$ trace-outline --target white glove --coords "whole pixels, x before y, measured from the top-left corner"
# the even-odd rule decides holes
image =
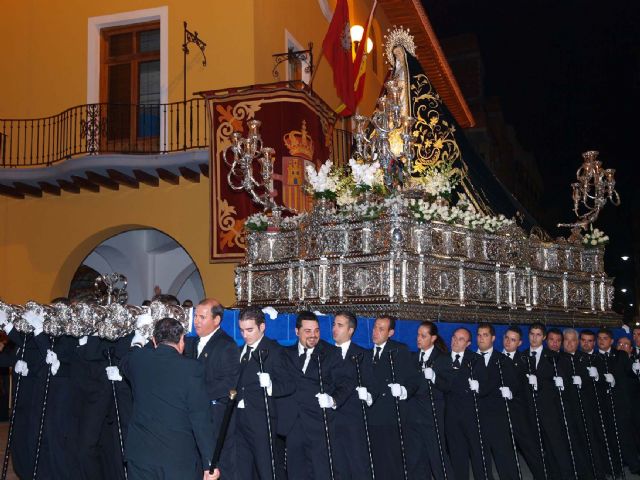
[[[139,347],[143,347],[148,341],[148,339],[137,330],[136,330],[131,342],[131,347],[137,346]]]
[[[479,393],[479,383],[477,380],[471,379],[469,377],[468,381],[470,390],[476,393]]]
[[[0,310],[0,326],[4,327],[8,322],[8,316],[5,310]]]
[[[272,382],[269,373],[265,373],[257,372],[257,374],[259,378],[259,383],[261,388],[266,388],[267,390],[268,395],[271,395],[272,387]]]
[[[34,329],[33,335],[36,336],[43,331],[43,325],[44,317],[37,315],[34,311],[28,310],[30,311],[25,312],[24,318]]]
[[[333,398],[328,394],[324,393],[320,393],[316,394],[320,408],[326,409],[327,408],[335,408],[335,402]]]
[[[78,339],[78,342],[79,346],[83,346],[87,344],[88,339],[88,335],[87,337],[86,335]]]
[[[614,388],[616,383],[615,380],[614,376],[610,373],[605,373],[604,376],[607,383],[609,383],[611,388]]]
[[[111,381],[122,381],[123,379],[121,375],[117,366],[109,366],[105,368],[107,374],[107,378]]]
[[[435,380],[436,376],[435,371],[430,367],[428,367],[423,370],[423,372],[425,379],[430,381],[435,384]]]
[[[52,375],[56,375],[57,372],[60,366],[60,363],[55,352],[49,349],[47,350],[46,359],[46,363],[50,365]]]
[[[367,406],[371,406],[373,402],[372,396],[368,391],[366,387],[356,387],[356,389],[358,396],[359,400],[367,402]]]
[[[530,374],[527,375],[528,379],[528,382],[534,389],[536,392],[538,389],[538,384],[536,375]]]
[[[269,317],[270,317],[271,321],[276,319],[278,315],[278,311],[274,308],[270,306],[269,306],[262,309],[262,312]]]
[[[143,313],[136,318],[136,330],[138,330],[153,323],[153,319],[150,313]]]
[[[563,391],[564,389],[564,385],[563,378],[561,377],[555,376],[553,377],[555,385],[559,390]]]
[[[582,385],[582,380],[580,376],[574,375],[573,377],[572,375],[573,384],[579,389],[581,389]]]
[[[632,365],[632,369],[635,374],[638,375],[640,372],[640,361],[636,360]]]
[[[595,380],[596,382],[599,381],[599,375],[598,371],[596,367],[590,366],[591,367],[587,367],[587,369],[589,376]]]
[[[509,387],[503,386],[505,387],[499,387],[502,397],[508,400],[512,400],[513,399],[513,395],[512,392]]]
[[[28,374],[28,368],[27,363],[23,360],[17,360],[17,361],[14,368],[15,373],[23,376],[27,376]]]
[[[404,400],[406,399],[408,395],[407,391],[405,387],[397,383],[392,383],[394,384],[388,384],[388,386],[391,390],[391,394],[395,397],[401,399],[399,400]]]

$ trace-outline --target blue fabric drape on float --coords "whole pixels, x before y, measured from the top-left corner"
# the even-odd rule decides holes
[[[286,346],[294,344],[296,340],[295,329],[296,314],[281,313],[275,320],[267,319],[267,327],[266,332],[267,336]],[[412,351],[416,351],[416,334],[420,320],[402,319],[397,322],[395,335],[393,339],[407,344]],[[375,319],[370,317],[358,317],[358,326],[352,341],[365,348],[374,348],[371,339],[371,333],[373,325]],[[457,328],[462,327],[468,328],[472,332],[474,339],[470,348],[475,351],[477,346],[474,340],[478,324],[462,323],[436,322],[441,337],[449,347],[452,334]],[[240,345],[244,344],[238,326],[239,310],[227,309],[223,317],[222,328]],[[332,343],[332,329],[333,315],[323,315],[319,316],[321,337],[328,342]],[[495,325],[496,333],[496,339],[495,348],[502,350],[502,338],[509,325]],[[519,350],[528,349],[527,325],[520,325],[523,332],[523,344]],[[612,330],[616,340],[626,334],[622,328],[617,328]],[[597,333],[598,327],[593,326],[592,330]],[[190,336],[195,334],[195,330],[191,328]],[[561,331],[567,327],[557,326]],[[579,333],[583,328],[575,328]],[[554,325],[550,324],[546,328],[550,328]]]

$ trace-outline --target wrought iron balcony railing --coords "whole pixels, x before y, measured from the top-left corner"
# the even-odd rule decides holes
[[[210,134],[204,99],[195,98],[187,101],[162,104],[116,104],[102,103],[74,106],[55,116],[33,119],[0,119],[0,167],[37,167],[48,166],[75,156],[112,153],[131,154],[160,154],[208,147]],[[332,157],[335,164],[344,164],[348,162],[352,139],[351,132],[334,128],[332,139]]]
[[[205,103],[205,99],[195,98],[187,101],[162,104],[116,104],[102,103],[74,106],[55,116],[35,119],[0,119],[0,167],[26,167],[47,166],[79,155],[112,153],[139,154],[166,153],[209,147],[209,134]]]

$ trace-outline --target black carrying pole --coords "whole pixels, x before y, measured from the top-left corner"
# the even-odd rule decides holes
[[[505,405],[511,441],[519,480],[522,480],[522,476],[516,444],[515,439],[509,403],[508,399],[503,397]],[[500,378],[501,387],[505,387],[504,379],[501,362],[502,358],[498,357],[498,370]]]
[[[559,387],[557,387],[560,402],[562,417],[569,447],[569,450],[574,476],[576,480],[579,480],[576,465],[574,451],[567,419],[562,389]],[[557,359],[554,354],[551,357],[554,370],[555,377],[558,378]]]
[[[589,431],[585,416],[581,389],[576,386],[577,396],[583,427],[585,431],[585,436],[587,443],[588,450],[592,471],[594,478],[598,478],[598,474],[596,469]],[[569,353],[569,357],[572,369],[572,375],[577,377],[577,371],[576,371],[574,355],[570,354]]]
[[[404,480],[407,480],[408,478],[406,455],[404,443],[404,438],[401,419],[399,401],[398,397],[394,396],[394,400],[396,415],[397,424],[399,436],[401,453],[402,464],[403,468],[403,476]],[[389,351],[389,356],[391,379],[392,383],[396,383],[395,367],[394,360],[394,354],[398,351],[395,349]]]
[[[14,395],[11,413],[6,447],[4,457],[1,479],[5,480],[8,472],[9,459],[16,413],[16,407],[19,396],[22,374],[18,374],[16,380],[15,395]],[[19,360],[23,360],[25,355],[25,351],[27,340],[27,335],[25,332]]]
[[[425,380],[427,384],[427,389],[432,411],[433,418],[440,459],[441,461],[441,467],[443,471],[443,475],[445,480],[448,478],[444,457],[444,453],[438,419],[437,412],[435,406],[435,401],[433,395],[432,388],[431,384],[429,380]],[[425,365],[427,368],[431,368],[432,362],[430,359]],[[421,364],[421,371],[424,375],[423,366]]]
[[[43,398],[40,422],[37,440],[33,471],[32,480],[36,480],[37,478],[38,469],[41,445],[43,437],[44,431],[46,411],[47,410],[48,396],[50,381],[52,375],[51,370],[51,365],[48,365],[45,383],[45,388]],[[50,349],[53,351],[55,343],[55,338],[50,338]]]
[[[476,392],[472,390],[477,429],[480,443],[482,463],[483,465],[483,472],[485,480],[488,480],[488,476],[486,460],[485,456],[484,443],[482,435],[479,413],[479,411]],[[468,364],[470,379],[474,381],[473,372],[473,363],[469,360]]]
[[[621,475],[623,479],[626,479],[626,475],[624,471],[623,459],[622,456],[620,439],[617,421],[616,416],[616,410],[613,392],[613,387],[605,380],[607,387],[607,393],[609,397],[611,405],[612,413],[612,417],[614,428],[615,437],[618,450],[620,467]],[[608,356],[604,355],[605,372],[609,374]]]
[[[548,479],[548,475],[546,465],[544,448],[540,423],[538,406],[537,403],[537,392],[533,385],[530,385],[530,388],[533,402],[535,417],[536,426],[540,452],[544,475],[545,479]],[[534,375],[535,369],[532,368],[531,363],[532,359],[535,363],[535,358],[525,355],[527,360],[528,370],[530,375]]]
[[[367,449],[369,461],[369,466],[372,480],[375,480],[375,473],[372,453],[370,437],[368,423],[368,419],[366,403],[364,400],[361,400],[361,408],[364,426]],[[363,353],[358,354],[353,354],[351,358],[355,366],[358,387],[363,387],[360,367],[363,357]]]
[[[265,387],[263,391],[264,402],[267,427],[270,457],[271,467],[272,479],[276,480],[276,475],[274,451],[270,411],[267,388]],[[260,373],[264,373],[264,361],[269,353],[267,349],[261,349],[254,353],[254,354],[258,361]]]
[[[122,430],[118,398],[116,390],[115,381],[111,381],[112,392],[116,417],[119,445],[121,454],[121,458],[124,476],[125,480],[129,479],[126,465],[125,460]],[[113,347],[111,347],[106,349],[106,354],[109,366],[109,367],[113,366],[112,361],[112,357]]]
[[[226,405],[221,425],[220,432],[219,432],[209,469],[209,473],[213,474],[216,468],[218,468],[224,444],[228,430],[233,411],[236,405],[237,395],[237,390],[231,389],[228,396],[229,401]]]
[[[326,409],[322,408],[322,413],[325,435],[325,439],[327,450],[330,475],[331,480],[334,480],[335,476],[334,475],[333,460],[331,443],[328,420]],[[322,373],[322,367],[321,365],[322,361],[321,356],[319,351],[316,356],[317,362],[319,383],[320,393],[323,394],[325,393],[324,388],[324,383]]]
[[[590,376],[594,391],[594,395],[602,432],[608,459],[611,470],[612,475],[616,478],[615,469],[613,462],[611,451],[607,436],[607,433],[601,406],[600,404],[599,395],[597,387],[595,378]],[[592,359],[595,354],[588,355],[588,359],[589,367],[593,367]]]

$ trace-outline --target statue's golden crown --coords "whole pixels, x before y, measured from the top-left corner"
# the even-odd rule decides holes
[[[313,160],[313,151],[314,153],[313,141],[310,135],[308,134],[305,121],[303,119],[301,131],[293,130],[283,136],[283,140],[291,155],[304,158],[309,160]]]

